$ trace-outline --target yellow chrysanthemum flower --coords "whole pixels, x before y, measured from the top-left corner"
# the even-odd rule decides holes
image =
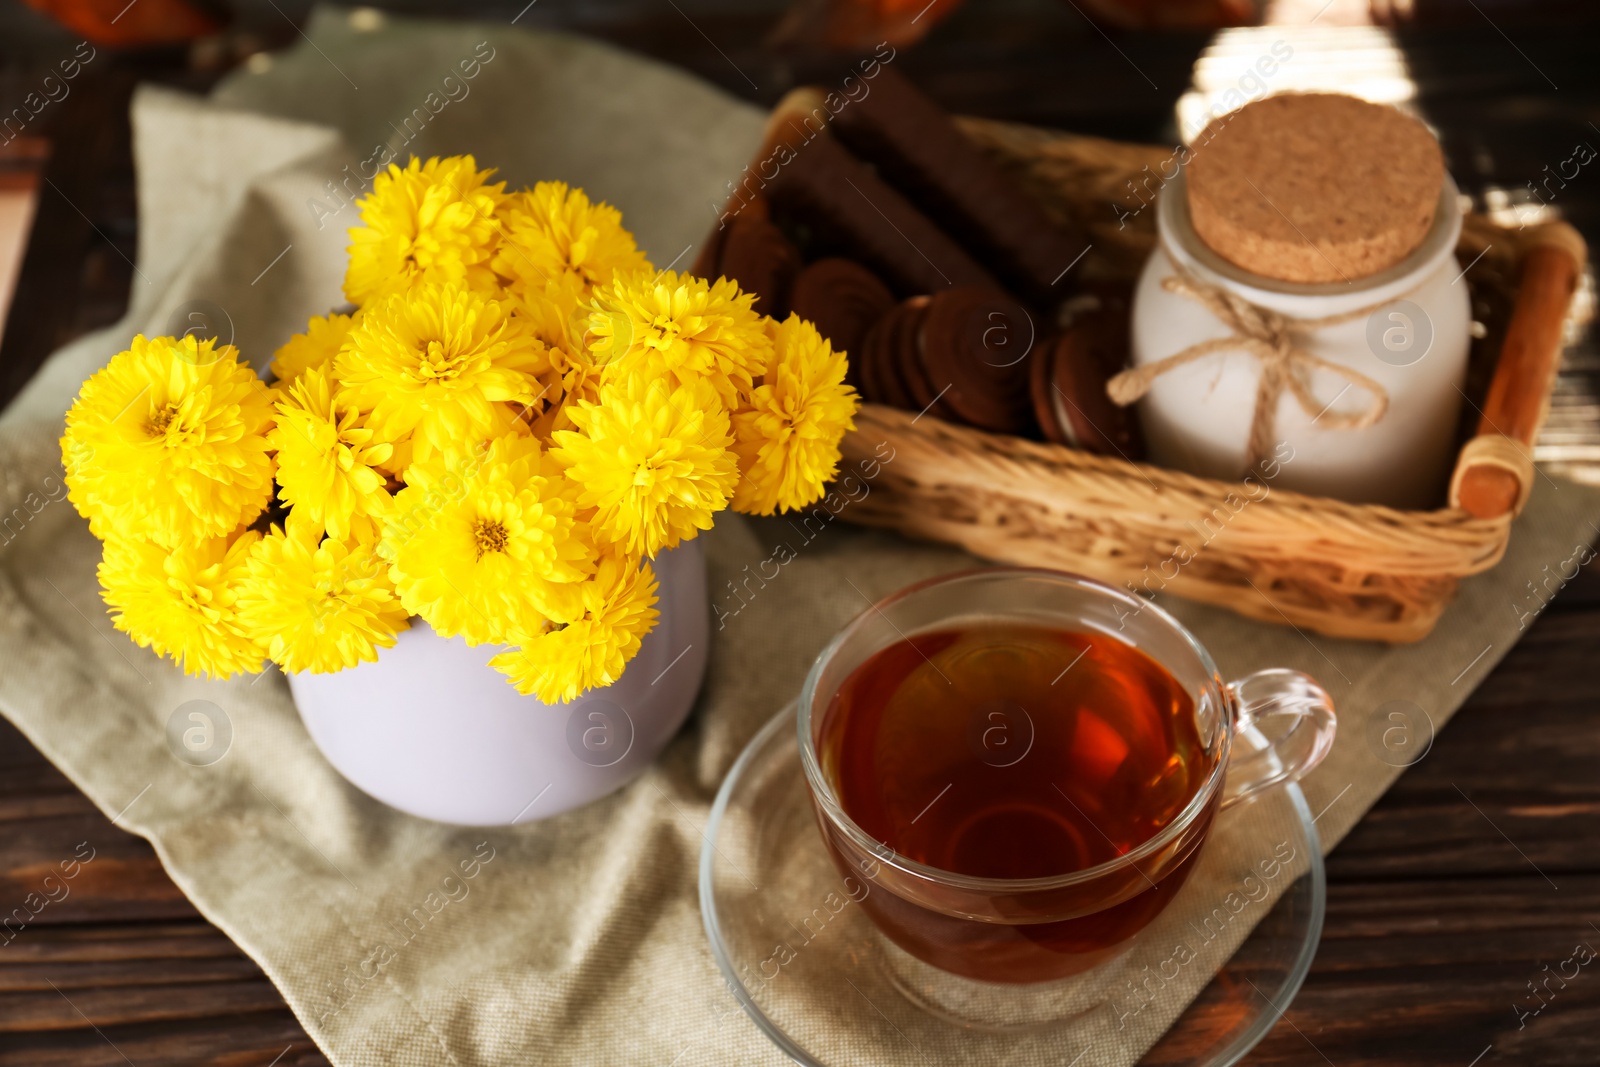
[[[225,534],[254,519],[271,499],[273,473],[266,435],[272,421],[274,396],[232,347],[186,337],[137,338],[83,385],[67,417],[62,456],[70,498],[101,539],[114,536],[177,546]]]
[[[236,598],[247,575],[246,558],[260,534],[246,530],[234,536],[190,540],[170,548],[141,540],[113,538],[106,542],[98,573],[115,628],[127,633],[138,644],[175,659],[186,673],[223,677],[260,670],[264,656],[236,615]]]
[[[503,222],[502,240],[493,260],[495,270],[514,285],[530,291],[546,290],[584,295],[594,286],[608,282],[618,273],[631,274],[652,269],[647,257],[637,249],[633,236],[623,227],[621,213],[609,204],[591,202],[583,190],[569,187],[566,183],[550,181],[508,196],[499,215]]]
[[[712,525],[712,516],[727,506],[738,477],[728,417],[707,384],[670,386],[667,381],[632,374],[602,385],[598,402],[577,401],[566,412],[579,430],[554,432],[552,454],[566,469],[567,476],[578,488],[578,506],[598,509],[591,522],[597,539],[617,544],[628,554],[653,556]]]
[[[655,276],[647,273],[618,278],[595,289],[584,343],[589,360],[618,373],[671,378],[681,384],[698,379],[710,382],[725,407],[735,407],[739,394],[749,392],[753,380],[764,372],[771,354],[771,342],[760,315],[752,309],[754,294],[741,294],[734,282],[725,278],[712,282],[694,276],[668,271]]]
[[[591,551],[558,470],[546,470],[546,461],[533,438],[511,435],[497,439],[482,453],[414,463],[407,471],[407,486],[395,497],[395,511],[385,526],[382,551],[391,564],[390,575],[406,608],[446,636],[462,635],[471,643],[508,642],[512,633],[539,631],[547,617],[572,615],[576,583],[592,573]]]
[[[531,426],[535,435],[546,441],[553,441],[555,431],[576,429],[572,415],[580,403],[598,403],[604,376],[599,369],[584,363],[563,360],[557,364],[556,371],[558,375],[556,388],[551,391],[559,400],[554,406],[545,410]]]
[[[582,615],[563,626],[526,639],[520,647],[493,657],[490,665],[505,673],[521,694],[533,694],[548,705],[569,702],[588,689],[616,682],[640,647],[643,636],[652,629],[660,613],[655,609],[657,583],[651,567],[633,558],[607,554],[601,560],[595,577],[580,584]]]
[[[358,316],[336,314],[309,318],[306,333],[296,335],[276,350],[269,368],[278,385],[283,386],[292,382],[309,369],[325,369],[331,372],[332,361],[347,337]]]
[[[581,335],[587,330],[588,306],[572,292],[507,289],[502,299],[511,310],[515,320],[548,349],[569,352],[582,352]]]
[[[397,444],[412,434],[413,461],[424,461],[443,449],[467,450],[509,431],[515,414],[499,402],[531,403],[542,388],[535,375],[548,367],[544,345],[532,336],[502,302],[479,295],[458,284],[440,286],[422,284],[368,307],[335,361],[335,375],[343,385],[338,400],[368,413],[364,420],[380,440]]]
[[[583,347],[583,337],[588,331],[589,308],[573,294],[550,291],[507,290],[507,302],[512,306],[514,317],[544,345],[547,368],[538,373],[540,384],[534,403],[519,409],[536,437],[548,443],[552,430],[574,428],[566,412],[576,400],[596,400],[605,369],[592,361]]]
[[[394,164],[375,178],[371,193],[359,202],[363,226],[352,228],[344,290],[350,302],[362,306],[386,294],[404,290],[418,281],[463,283],[489,293],[499,284],[489,264],[499,240],[500,228],[493,215],[504,199],[504,183],[486,184],[493,170],[478,171],[472,155],[423,160],[413,157],[404,169]]]
[[[318,542],[316,534],[286,533],[276,526],[248,553],[248,578],[237,592],[238,621],[286,672],[329,673],[377,659],[377,649],[393,646],[396,633],[409,627],[408,616],[386,575],[387,567],[370,545],[352,545],[330,538]]]
[[[374,432],[363,424],[359,411],[337,399],[325,371],[310,368],[295,380],[277,406],[277,422],[267,440],[277,452],[279,497],[292,508],[296,518],[340,541],[353,537],[357,526],[364,532],[375,532],[375,522],[388,513],[391,501],[380,466],[392,460],[394,445],[376,441]]]
[[[755,389],[749,407],[734,414],[735,447],[743,476],[733,496],[733,508],[746,513],[768,515],[779,509],[792,510],[815,501],[838,469],[841,436],[852,428],[858,401],[855,391],[845,383],[846,354],[834,351],[812,324],[792,314],[783,324],[773,324],[774,356],[762,384]]]

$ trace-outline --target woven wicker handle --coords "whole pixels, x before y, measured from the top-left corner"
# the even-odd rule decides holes
[[[1573,227],[1559,221],[1533,230],[1526,239],[1521,280],[1497,367],[1488,392],[1475,438],[1461,452],[1450,488],[1450,503],[1478,518],[1493,518],[1520,511],[1528,496],[1533,481],[1532,447],[1547,412],[1552,385],[1560,360],[1565,317],[1587,256],[1584,241]]]

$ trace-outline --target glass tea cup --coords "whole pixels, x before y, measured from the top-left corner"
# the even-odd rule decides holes
[[[1169,613],[1134,594],[1083,577],[1042,569],[996,567],[932,579],[895,593],[865,610],[831,641],[809,670],[798,704],[799,745],[804,772],[826,847],[840,873],[872,882],[860,905],[881,933],[911,956],[942,971],[987,982],[1035,983],[1077,976],[1122,955],[1174,897],[1192,871],[1218,812],[1263,790],[1297,779],[1319,763],[1332,746],[1336,723],[1331,698],[1311,677],[1291,670],[1264,670],[1228,684],[1203,646]],[[1135,649],[1165,671],[1191,702],[1198,749],[1190,754],[1192,794],[1154,835],[1103,862],[1058,874],[1018,878],[979,877],[933,867],[908,857],[869,835],[845,810],[827,750],[819,744],[830,709],[850,676],[876,653],[922,634],[1009,624],[1044,627],[1109,638]],[[1051,712],[1037,707],[1022,714],[1037,717]]]

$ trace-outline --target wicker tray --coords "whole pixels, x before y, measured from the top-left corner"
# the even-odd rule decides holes
[[[1469,213],[1457,250],[1484,334],[1474,342],[1463,422],[1467,430],[1445,508],[1425,512],[1359,505],[1278,490],[1235,511],[1226,502],[1247,495],[1243,486],[1047,444],[990,434],[878,405],[865,404],[843,446],[846,461],[882,460],[884,443],[894,450],[865,496],[840,511],[841,518],[952,544],[991,560],[1053,567],[1220,605],[1254,618],[1340,636],[1408,643],[1428,635],[1452,598],[1459,579],[1493,567],[1506,550],[1512,523],[1535,479],[1530,449],[1548,408],[1571,299],[1585,259],[1582,239],[1564,223],[1519,232]],[[1049,213],[1086,230],[1093,245],[1081,268],[1087,280],[1131,283],[1155,244],[1154,205],[1120,222],[1111,204],[1128,204],[1170,157],[1169,149],[1113,142],[964,118],[962,129],[1016,176]],[[1193,554],[1180,564],[1182,544]]]

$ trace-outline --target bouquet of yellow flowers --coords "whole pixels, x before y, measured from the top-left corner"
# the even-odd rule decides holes
[[[723,508],[764,515],[813,503],[837,469],[840,443],[859,402],[845,381],[845,359],[805,320],[762,317],[733,282],[654,270],[613,208],[557,181],[510,194],[468,155],[389,167],[360,204],[363,226],[352,229],[344,291],[356,310],[317,318],[273,355],[270,385],[230,346],[192,337],[137,338],[81,387],[61,440],[70,498],[105,545],[99,576],[116,627],[191,672],[220,676],[259,670],[267,657],[289,672],[330,672],[373,659],[417,615],[443,635],[507,647],[491,661],[521,691],[555,704],[616,680],[658,617],[651,558],[708,528]]]

